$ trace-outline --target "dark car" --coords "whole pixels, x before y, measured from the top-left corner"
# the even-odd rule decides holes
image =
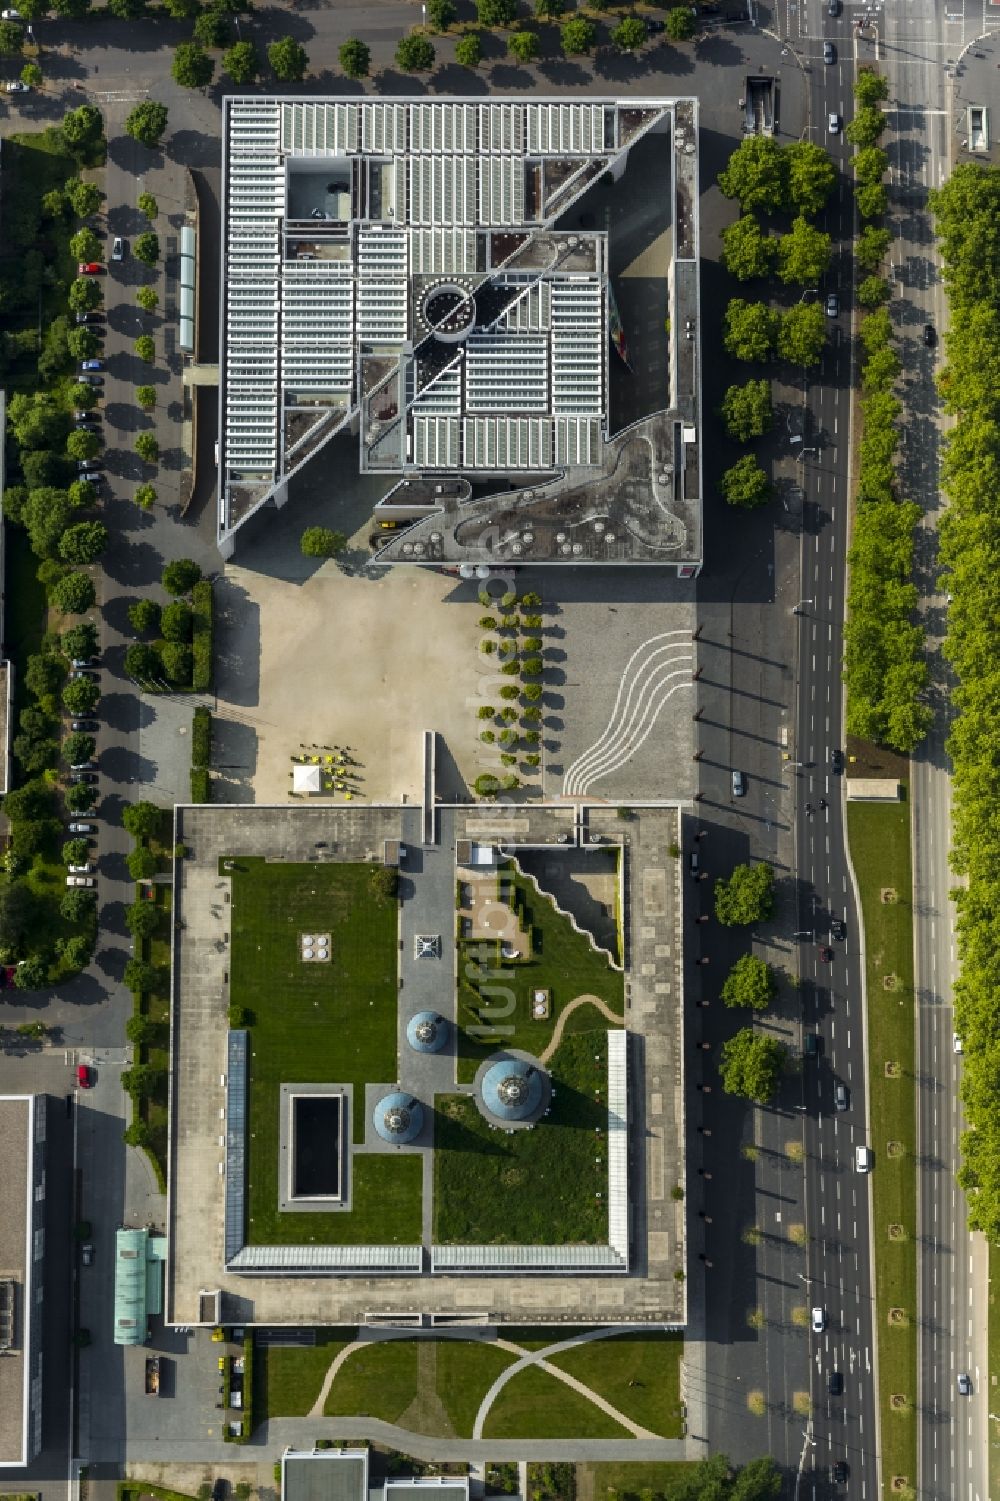
[[[820,1039],[818,1034],[811,1032],[805,1035],[804,1042],[804,1052],[806,1057],[813,1058],[818,1056],[820,1045]]]
[[[834,955],[834,950],[828,946],[821,944],[818,947],[819,956],[822,961],[828,963],[833,961]]]
[[[94,733],[98,731],[100,727],[98,721],[90,719],[76,719],[71,721],[71,728],[74,733]]]
[[[839,748],[835,748],[831,751],[830,758],[830,763],[831,771],[835,774],[841,774],[843,770],[843,753]]]
[[[849,1470],[847,1462],[843,1460],[838,1460],[833,1464],[831,1473],[832,1479],[835,1483],[844,1483],[848,1480]]]
[[[836,62],[836,48],[832,42],[825,42],[823,51],[824,55],[824,62],[827,64],[832,64]]]
[[[78,416],[75,425],[76,430],[83,431],[88,431],[98,433],[102,432],[102,425],[99,418],[95,416],[88,416],[86,417]]]
[[[932,324],[928,323],[923,326],[923,342],[925,346],[932,347],[936,342],[936,331]]]
[[[103,324],[104,312],[97,310],[89,310],[91,311],[79,312],[75,315],[75,321],[77,325],[98,324]]]
[[[837,17],[841,14],[842,6],[841,0],[828,0],[828,14],[832,17]]]
[[[97,772],[85,770],[79,770],[70,772],[70,779],[73,784],[85,783],[91,785],[97,784],[98,780]]]
[[[100,419],[98,415],[89,411],[81,410],[75,410],[73,414],[75,422],[79,425],[92,428],[98,428]]]
[[[842,918],[833,918],[831,921],[831,932],[834,939],[840,941],[846,939],[846,924]]]
[[[94,458],[90,459],[78,460],[77,465],[78,472],[82,474],[89,474],[103,469],[104,465],[102,460]]]
[[[97,673],[87,669],[73,669],[70,675],[71,679],[86,679],[95,682],[99,681]]]
[[[843,1392],[843,1376],[841,1372],[835,1370],[830,1372],[828,1380],[828,1391],[831,1396],[840,1396]]]

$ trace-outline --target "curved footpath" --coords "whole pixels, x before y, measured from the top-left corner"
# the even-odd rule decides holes
[[[538,1059],[541,1064],[546,1065],[560,1044],[566,1020],[577,1008],[587,1004],[595,1006],[605,1017],[610,1022],[619,1027],[624,1025],[624,1017],[615,1013],[602,998],[592,994],[581,994],[572,1000],[559,1015],[551,1038],[545,1049]]]

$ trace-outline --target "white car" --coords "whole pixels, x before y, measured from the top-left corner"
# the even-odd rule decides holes
[[[14,80],[6,83],[5,88],[5,92],[15,94],[30,92],[30,86],[19,80]]]
[[[74,875],[68,875],[66,878],[66,886],[74,888],[93,888],[96,884],[93,877]]]
[[[957,1033],[953,1033],[953,1050],[955,1054],[963,1054],[964,1050],[963,1038]]]
[[[96,832],[96,825],[85,822],[72,822],[68,825],[70,834],[81,835],[88,835]]]
[[[826,1316],[825,1311],[822,1307],[818,1306],[811,1309],[811,1325],[812,1331],[816,1333],[823,1332],[826,1326]]]
[[[22,19],[21,13],[17,9],[11,8],[0,10],[0,19],[11,21],[18,21]]]
[[[78,865],[70,865],[68,868],[70,874],[79,875],[84,875],[92,873],[93,866],[89,863]]]
[[[839,133],[840,129],[840,117],[838,113],[831,112],[828,116],[828,133],[833,134]]]

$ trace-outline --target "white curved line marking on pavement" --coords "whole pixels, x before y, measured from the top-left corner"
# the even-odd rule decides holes
[[[611,718],[600,739],[578,758],[568,770],[564,779],[564,795],[572,795],[585,790],[585,784],[596,776],[596,769],[618,752],[621,744],[634,737],[636,716],[646,717],[648,702],[660,685],[658,681],[667,669],[673,669],[671,676],[682,677],[678,667],[683,663],[689,682],[694,653],[684,650],[687,643],[673,642],[655,650],[639,665],[628,684],[623,704],[621,697],[625,684],[621,684]],[[656,664],[656,658],[665,655],[666,660]]]
[[[584,795],[595,782],[616,770],[627,761],[639,750],[654,728],[664,705],[676,692],[692,686],[689,671],[671,674],[666,680],[658,685],[659,697],[651,700],[638,725],[630,727],[628,736],[619,742],[613,750],[606,753],[597,764],[575,782],[574,789],[577,795]],[[674,683],[666,692],[662,691],[669,683]]]
[[[634,691],[651,672],[656,658],[667,652],[675,652],[691,642],[690,630],[675,630],[649,638],[635,649],[625,666],[608,723],[602,734],[594,744],[581,754],[568,770],[564,779],[564,794],[568,795],[574,782],[592,759],[603,753],[608,743],[617,740],[621,735],[620,721],[627,713]],[[644,653],[644,659],[635,665]],[[667,645],[656,645],[664,641]]]

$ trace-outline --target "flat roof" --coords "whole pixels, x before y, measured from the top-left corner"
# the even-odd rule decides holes
[[[282,1464],[282,1501],[368,1501],[367,1452],[358,1450],[342,1451],[329,1449],[303,1453],[285,1453]]]
[[[549,487],[606,471],[609,430],[609,359],[628,361],[626,338],[610,278],[608,215],[567,213],[610,172],[617,181],[636,142],[662,129],[665,143],[660,168],[672,227],[670,257],[690,262],[697,281],[696,193],[693,227],[686,222],[687,180],[696,170],[696,100],[654,99],[317,99],[234,97],[225,99],[218,538],[228,553],[233,533],[332,436],[352,423],[359,436],[359,471],[405,476],[543,479]],[[650,519],[663,512],[666,490],[700,504],[700,468],[670,436],[656,462],[662,494],[650,495]],[[690,426],[696,404],[686,402],[681,317],[675,317],[678,354],[663,400]],[[700,560],[700,528],[684,527],[683,543],[638,561]],[[689,328],[698,309],[665,265],[657,273]],[[576,562],[542,530],[538,560]],[[427,535],[416,557],[387,554],[387,561],[435,561],[436,536]],[[611,561],[629,561],[624,523]],[[521,538],[522,561],[533,560],[533,544]]]
[[[0,1096],[0,1315],[0,1339],[8,1346],[0,1356],[0,1465],[19,1466],[28,1462],[29,1374],[29,1319],[31,1306],[33,1168],[34,1096]]]

